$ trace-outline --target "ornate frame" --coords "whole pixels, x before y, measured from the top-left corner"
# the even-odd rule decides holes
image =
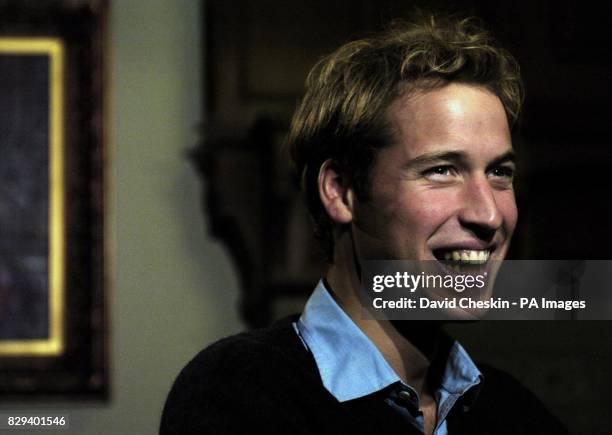
[[[47,217],[40,226],[32,228],[33,219],[19,219],[21,214],[1,214],[10,241],[3,249],[6,254],[0,282],[0,296],[4,296],[4,311],[0,300],[0,400],[81,397],[104,399],[108,394],[107,353],[104,260],[105,243],[104,232],[104,33],[108,2],[103,0],[61,1],[36,2],[28,1],[0,1],[0,57],[8,65],[17,65],[14,69],[6,68],[2,73],[9,77],[23,71],[40,85],[35,88],[24,78],[15,89],[6,90],[15,100],[14,107],[3,114],[8,131],[25,140],[21,143],[8,136],[2,140],[6,153],[16,157],[0,171],[0,178],[17,173],[6,192],[24,192],[24,180],[35,179],[41,184],[47,180],[39,203],[24,193],[23,216],[35,216],[44,204]],[[32,261],[22,255],[25,243],[19,234],[27,234],[36,246],[47,248],[39,269],[47,273],[33,278],[29,268],[11,268]],[[20,147],[31,146],[42,158],[34,165]],[[22,114],[46,112],[49,116],[39,125]],[[45,325],[35,333],[27,332],[24,325],[32,321]],[[25,322],[18,319],[29,309],[38,313]],[[29,65],[39,65],[38,75],[26,73]],[[1,200],[9,210],[11,205],[8,194]],[[21,297],[20,309],[15,308],[15,300]],[[47,91],[39,84],[48,81]],[[38,139],[28,139],[36,133]]]

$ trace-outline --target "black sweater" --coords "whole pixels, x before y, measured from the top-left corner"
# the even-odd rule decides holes
[[[160,434],[245,434],[252,433],[275,434],[388,434],[416,435],[421,433],[381,399],[382,392],[342,403],[338,402],[323,386],[314,359],[305,348],[291,325],[295,318],[287,318],[265,329],[240,334],[220,340],[198,354],[180,373],[167,399],[162,416]],[[455,405],[448,417],[449,434],[564,434],[568,431],[551,415],[537,398],[508,374],[483,365],[478,365],[486,380],[474,404],[468,410],[460,404]]]

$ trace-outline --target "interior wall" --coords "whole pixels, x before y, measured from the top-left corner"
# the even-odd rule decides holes
[[[156,433],[162,405],[171,383],[181,367],[205,345],[223,336],[241,329],[235,306],[238,294],[238,286],[232,266],[221,246],[208,238],[201,208],[201,186],[184,153],[199,139],[202,103],[201,23],[200,2],[196,0],[120,0],[113,3],[111,14],[111,121],[112,159],[111,186],[113,210],[112,222],[115,242],[114,253],[112,308],[112,362],[113,395],[110,407],[96,411],[85,411],[82,419],[76,414],[72,420],[89,433]]]
[[[233,268],[223,248],[207,236],[205,220],[201,211],[201,186],[184,153],[198,140],[202,108],[201,40],[202,27],[199,0],[114,0],[111,7],[109,35],[109,96],[108,217],[109,253],[110,361],[111,397],[108,404],[73,403],[27,405],[14,404],[10,409],[49,410],[69,414],[71,434],[141,434],[157,432],[162,406],[173,380],[187,361],[206,345],[219,338],[242,329],[235,307],[238,294],[238,285]]]

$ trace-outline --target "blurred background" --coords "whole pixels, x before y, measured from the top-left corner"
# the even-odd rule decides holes
[[[245,328],[237,313],[238,283],[235,270],[223,246],[206,235],[206,219],[201,210],[200,182],[185,154],[201,138],[203,80],[202,75],[202,4],[196,0],[118,0],[111,4],[108,29],[107,146],[107,286],[110,394],[108,401],[40,399],[23,402],[2,400],[0,412],[11,410],[45,410],[67,413],[70,417],[70,434],[141,434],[157,432],[162,406],[174,378],[185,363],[207,344],[223,336]]]
[[[342,42],[377,29],[391,18],[404,16],[416,4],[427,7],[428,2],[390,1],[282,1],[114,0],[109,8],[108,51],[107,258],[110,396],[108,402],[40,400],[33,403],[2,403],[0,410],[50,410],[69,413],[72,433],[98,434],[156,433],[166,394],[179,371],[196,352],[217,339],[298,310],[318,277],[319,265],[308,232],[308,223],[278,148],[310,64]],[[519,182],[521,221],[513,249],[513,258],[606,258],[611,213],[608,204],[610,156],[609,131],[610,65],[609,30],[601,10],[568,0],[533,2],[489,2],[476,0],[460,2],[461,8],[480,16],[519,60],[525,75],[528,99],[521,133],[517,138],[522,174]],[[475,358],[508,370],[535,392],[574,433],[608,433],[606,393],[612,384],[605,371],[612,361],[612,334],[609,322],[492,322],[452,327]]]

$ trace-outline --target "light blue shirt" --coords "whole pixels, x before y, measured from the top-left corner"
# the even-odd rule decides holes
[[[315,360],[324,386],[338,401],[343,402],[359,398],[379,391],[393,385],[385,401],[409,421],[422,431],[424,427],[423,415],[419,410],[419,395],[413,388],[402,381],[370,339],[362,332],[334,300],[326,288],[324,282],[320,281],[308,301],[300,318],[293,326],[307,349],[311,352]],[[440,388],[434,392],[437,405],[437,425],[434,435],[448,435],[446,417],[459,398],[473,387],[482,383],[483,377],[463,347],[456,341],[452,344],[440,384]]]

